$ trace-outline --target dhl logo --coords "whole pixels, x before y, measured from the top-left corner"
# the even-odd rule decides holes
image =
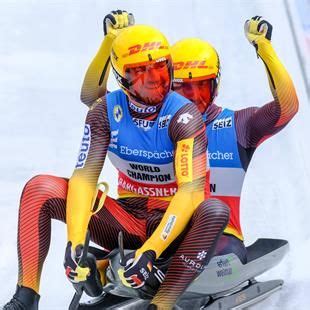
[[[166,46],[162,45],[162,42],[147,42],[143,44],[144,45],[139,44],[132,46],[128,48],[128,53],[124,54],[123,57],[131,56],[132,55],[141,52],[157,49],[168,49],[168,46]]]
[[[195,68],[204,69],[209,68],[211,67],[206,65],[206,61],[201,61],[197,60],[195,61],[178,62],[174,63],[174,70],[179,70],[184,69]]]

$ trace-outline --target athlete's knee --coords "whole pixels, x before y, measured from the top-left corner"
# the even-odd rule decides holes
[[[57,198],[61,198],[66,199],[67,189],[67,181],[61,178],[48,175],[37,175],[29,180],[24,187],[23,192],[21,198],[21,207],[31,204],[33,206],[38,205],[43,206],[44,202],[50,199]]]
[[[201,203],[196,210],[195,215],[199,217],[202,217],[208,219],[213,219],[214,221],[219,220],[224,223],[225,223],[225,227],[229,219],[230,210],[228,206],[223,202],[220,200],[213,198],[209,198]]]

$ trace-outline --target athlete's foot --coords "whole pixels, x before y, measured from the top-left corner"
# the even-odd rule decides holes
[[[2,309],[5,310],[38,310],[38,304],[40,296],[33,290],[29,288],[17,286],[16,292],[15,293],[13,297],[8,303],[4,305]]]

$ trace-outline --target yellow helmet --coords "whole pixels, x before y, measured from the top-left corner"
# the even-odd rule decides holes
[[[172,67],[170,47],[168,42],[164,35],[160,31],[153,27],[145,25],[134,25],[124,29],[115,39],[112,45],[111,54],[111,62],[113,71],[120,86],[128,95],[132,95],[129,90],[131,83],[126,77],[126,70],[135,67],[165,61],[169,64],[170,84],[172,79]]]
[[[220,61],[216,50],[208,42],[195,38],[188,38],[179,41],[171,47],[171,53],[173,62],[174,76],[173,82],[187,82],[207,79],[211,79],[212,83],[211,98],[212,101],[217,94],[220,77]]]

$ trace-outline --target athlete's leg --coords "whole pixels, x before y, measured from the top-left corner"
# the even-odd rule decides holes
[[[51,219],[57,219],[65,222],[66,214],[66,200],[68,183],[68,179],[45,175],[40,175],[31,179],[25,186],[21,197],[19,214],[18,237],[18,249],[19,271],[17,292],[23,297],[29,296],[32,301],[37,297],[36,293],[38,293],[42,267],[48,251],[50,242],[51,226]],[[91,219],[89,227],[92,240],[97,243],[108,249],[114,249],[117,245],[117,235],[121,229],[124,233],[126,247],[137,247],[141,246],[141,240],[145,240],[145,232],[144,223],[135,222],[133,216],[124,213],[115,202],[115,201],[108,197],[104,208]],[[131,235],[132,230],[131,223],[133,227],[141,227],[137,234]],[[126,219],[125,224],[120,224],[118,221],[124,222],[124,218]],[[144,232],[142,236],[137,235],[142,232],[142,227]],[[118,218],[114,219],[113,213]]]
[[[247,261],[247,255],[246,248],[243,242],[243,241],[232,235],[224,233],[220,238],[218,242],[217,243],[215,251],[214,256],[223,255],[233,253],[237,255],[242,263],[245,264]]]
[[[38,294],[41,271],[44,260],[48,251],[50,241],[51,217],[64,221],[65,219],[65,201],[67,193],[67,179],[44,175],[40,175],[33,178],[25,185],[20,202],[18,230],[18,259],[19,263],[18,282],[16,292],[11,300],[4,306],[4,310],[22,309],[37,310],[39,298]]]
[[[209,199],[201,204],[194,213],[189,225],[188,231],[173,257],[167,272],[166,277],[152,301],[160,309],[171,309],[176,300],[185,290],[188,286],[203,270],[213,255],[216,244],[223,230],[226,226],[229,218],[229,208],[222,202],[216,199]]]
[[[30,288],[38,293],[42,267],[48,251],[50,243],[51,227],[51,220],[56,219],[65,222],[66,214],[66,200],[68,183],[68,179],[45,175],[39,175],[30,180],[26,185],[22,193],[19,216],[18,242],[19,272],[19,276],[18,285]],[[89,226],[90,235],[92,241],[100,245],[109,251],[118,247],[118,235],[121,230],[124,236],[124,244],[126,248],[134,249],[140,247],[145,238],[145,220],[127,212],[126,207],[130,207],[134,203],[139,204],[141,210],[146,209],[145,203],[148,200],[139,198],[134,201],[131,199],[125,199],[117,201],[109,197],[107,197],[103,208],[96,214],[91,219]]]
[[[19,264],[18,285],[30,288],[37,292],[39,291],[40,278],[43,264],[49,248],[51,231],[51,217],[65,222],[65,212],[67,189],[67,180],[62,178],[45,175],[40,175],[33,178],[25,185],[20,202],[18,232],[18,258]]]

